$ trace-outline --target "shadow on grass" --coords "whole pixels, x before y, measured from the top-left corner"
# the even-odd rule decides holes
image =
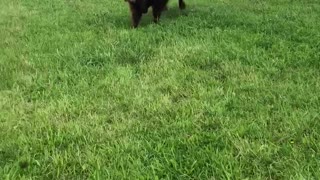
[[[94,14],[88,17],[85,21],[90,30],[102,35],[106,33],[113,33],[116,31],[125,31],[129,30],[131,34],[124,33],[122,34],[116,33],[116,44],[112,44],[116,46],[116,50],[109,50],[113,51],[112,56],[108,59],[95,55],[83,58],[80,63],[84,66],[95,67],[99,67],[104,66],[104,64],[112,59],[113,63],[115,63],[121,66],[139,66],[139,64],[148,62],[152,60],[156,53],[157,49],[165,43],[169,43],[166,37],[168,32],[159,31],[164,23],[168,20],[172,21],[177,18],[182,14],[178,8],[171,8],[167,11],[164,12],[159,24],[159,28],[156,27],[157,25],[153,23],[152,16],[152,12],[151,7],[148,13],[149,14],[145,14],[142,19],[138,29],[134,31],[131,26],[131,21],[129,12],[125,13],[109,13],[109,12],[98,14]],[[150,46],[146,46],[147,43]]]
[[[128,29],[128,25],[130,24],[130,17],[123,14],[104,13],[101,14],[94,14],[91,16],[86,20],[86,24],[90,27],[96,28],[99,29],[122,29]]]
[[[263,19],[255,19],[254,16],[246,15],[249,13],[243,13],[241,8],[236,7],[227,5],[223,5],[219,4],[214,6],[203,6],[199,5],[195,6],[188,6],[186,10],[181,10],[175,6],[169,6],[168,10],[163,12],[159,24],[162,25],[168,22],[168,24],[174,24],[179,21],[178,18],[185,18],[183,24],[199,29],[209,29],[218,27],[222,29],[243,29],[247,31],[251,31],[256,32],[260,30],[259,26],[261,26]],[[122,29],[131,29],[131,19],[129,11],[125,13],[114,13],[106,12],[108,13],[95,14],[87,19],[86,22],[89,26],[96,28],[124,30]],[[152,8],[150,8],[148,13],[143,15],[142,19],[139,25],[139,28],[145,28],[151,25],[154,25],[152,15]]]
[[[122,13],[107,13],[95,14],[86,20],[87,25],[91,26],[91,27],[108,29],[112,28],[113,29],[131,29],[131,16],[129,12],[129,10],[126,14]],[[170,7],[169,10],[163,12],[160,21],[160,23],[169,19],[173,21],[173,20],[179,18],[177,17],[184,15],[185,17],[187,13],[187,9],[182,11],[178,8],[172,7]],[[143,28],[153,24],[152,8],[150,8],[147,14],[144,14],[139,25],[139,28]]]

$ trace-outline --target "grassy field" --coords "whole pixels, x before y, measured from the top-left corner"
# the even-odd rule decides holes
[[[172,0],[159,25],[153,25],[151,15],[145,16],[139,29],[131,30],[127,3],[122,0],[0,0],[0,179],[295,179],[318,179],[320,175],[320,0],[185,0],[189,8],[184,12],[178,11],[177,0]]]

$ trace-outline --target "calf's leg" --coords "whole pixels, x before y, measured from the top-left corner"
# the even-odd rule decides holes
[[[132,26],[135,28],[137,28],[141,19],[142,15],[142,13],[138,12],[132,12]]]
[[[179,0],[179,8],[181,9],[185,9],[186,7],[186,5],[184,1],[183,0]]]
[[[130,3],[129,5],[130,5],[131,16],[132,26],[135,28],[137,28],[141,19],[142,15],[142,12],[137,8],[135,4]]]
[[[153,13],[154,23],[158,23],[161,15],[161,11],[162,11],[160,8],[153,6]]]

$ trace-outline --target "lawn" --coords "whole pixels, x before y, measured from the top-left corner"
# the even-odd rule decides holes
[[[186,0],[188,8],[180,13],[177,0],[171,0],[168,11],[163,14],[160,25],[153,24],[151,14],[144,16],[139,29],[130,29],[129,6],[122,0],[0,0],[0,179],[238,179],[318,179],[320,175],[320,0]]]

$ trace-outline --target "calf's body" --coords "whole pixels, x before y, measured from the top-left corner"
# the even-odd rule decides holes
[[[162,12],[163,11],[167,9],[167,4],[169,0],[124,0],[127,1],[129,3],[132,19],[132,25],[135,29],[139,24],[140,20],[143,14],[147,13],[149,7],[152,7],[154,21],[156,24],[159,20]],[[179,0],[179,8],[181,9],[185,9],[186,4],[185,6],[184,0]]]

